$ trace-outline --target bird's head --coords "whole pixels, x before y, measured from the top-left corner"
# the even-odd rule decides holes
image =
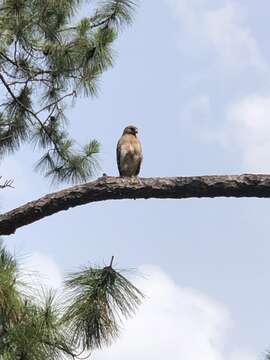
[[[137,127],[132,125],[127,126],[124,130],[123,133],[124,134],[130,134],[136,136],[138,132],[138,131]]]

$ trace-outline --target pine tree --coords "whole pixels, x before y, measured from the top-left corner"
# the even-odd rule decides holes
[[[4,91],[3,99],[0,105],[0,155],[4,155],[18,150],[23,143],[28,142],[42,151],[42,155],[35,168],[54,181],[76,182],[85,181],[94,174],[97,164],[96,156],[100,148],[98,141],[92,140],[87,144],[78,148],[74,144],[74,140],[69,137],[65,124],[65,102],[69,99],[75,100],[78,95],[95,96],[97,93],[97,83],[103,72],[113,65],[112,45],[118,34],[120,29],[131,22],[135,4],[132,0],[107,0],[99,2],[99,6],[90,16],[83,18],[77,23],[73,23],[74,16],[84,1],[74,0],[1,0],[0,5],[0,27],[1,31],[0,56],[0,83]],[[2,185],[9,186],[9,182]]]
[[[21,280],[27,278],[23,272],[19,262],[8,252],[0,242],[0,360],[44,360],[79,359],[82,353],[85,359],[94,349],[98,349],[105,345],[109,345],[119,334],[119,315],[127,318],[132,315],[141,301],[143,294],[134,286],[119,272],[112,267],[112,262],[109,266],[102,268],[87,267],[77,272],[67,275],[61,299],[57,297],[55,292],[43,288],[41,292],[34,291],[33,286]]]
[[[0,5],[0,83],[2,87],[2,100],[0,104],[0,156],[18,151],[23,143],[29,143],[42,153],[36,168],[53,181],[76,182],[85,181],[94,174],[97,164],[96,155],[99,151],[99,142],[94,140],[79,148],[74,146],[75,142],[69,136],[66,128],[65,105],[68,100],[75,101],[78,95],[93,96],[97,95],[97,83],[103,72],[113,65],[113,56],[112,45],[121,29],[131,22],[135,4],[132,0],[111,0],[99,1],[96,10],[90,15],[74,23],[74,16],[84,2],[79,0],[1,0]],[[119,318],[132,316],[143,296],[124,276],[110,265],[103,268],[86,267],[76,273],[67,275],[63,290],[64,300],[59,301],[53,291],[44,289],[39,297],[23,279],[18,261],[12,256],[0,241],[0,360],[46,360],[77,359],[81,354],[109,344],[119,335]],[[12,186],[11,181],[5,180],[0,188]]]

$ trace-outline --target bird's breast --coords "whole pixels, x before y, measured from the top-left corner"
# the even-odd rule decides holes
[[[117,153],[118,165],[121,176],[134,176],[138,175],[140,168],[140,164],[142,160],[142,151],[140,142],[137,137],[127,134],[121,137],[118,143],[117,148]]]
[[[127,143],[129,144],[124,144],[121,149],[121,155],[124,157],[128,156],[131,157],[136,157],[140,155],[141,153],[140,145],[136,143]]]

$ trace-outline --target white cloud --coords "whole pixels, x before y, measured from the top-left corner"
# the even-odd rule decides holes
[[[205,17],[205,30],[206,36],[211,46],[215,48],[219,56],[225,64],[232,65],[237,65],[241,66],[246,65],[250,65],[266,71],[267,67],[266,64],[259,50],[255,39],[247,28],[238,21],[240,13],[240,9],[236,9],[238,8],[230,2],[227,2],[224,7],[214,10],[206,12]]]
[[[51,257],[41,253],[36,252],[26,258],[22,265],[22,269],[26,275],[26,280],[30,282],[33,286],[38,287],[42,286],[55,289],[59,289],[61,287],[63,278],[62,279],[62,274],[58,266]]]
[[[187,119],[197,120],[195,133],[206,141],[212,142],[217,140],[227,146],[227,150],[240,158],[243,165],[243,172],[270,172],[270,166],[269,156],[270,150],[270,95],[261,96],[259,92],[251,96],[246,96],[241,100],[225,108],[224,100],[228,101],[241,90],[241,96],[251,90],[246,90],[247,84],[254,86],[253,80],[259,75],[258,79],[264,79],[269,76],[269,66],[261,52],[256,39],[248,23],[247,13],[248,7],[243,7],[235,1],[229,0],[223,0],[214,2],[210,0],[167,0],[171,5],[179,25],[179,42],[183,52],[193,52],[197,59],[198,74],[196,87],[201,88],[202,84],[206,92],[203,96],[191,99],[180,117]],[[204,73],[200,67],[201,62],[207,64],[208,68]],[[212,82],[217,79],[222,82],[218,86],[214,83],[210,83],[209,78]],[[216,127],[221,127],[221,131],[217,134]],[[219,91],[224,98],[219,99]],[[198,77],[205,75],[203,80]],[[217,90],[214,94],[211,90]],[[230,92],[226,93],[229,88]]]
[[[243,12],[240,6],[231,1],[224,1],[222,5],[213,7],[212,2],[208,0],[168,0],[171,4],[175,14],[179,19],[179,25],[181,28],[181,35],[185,34],[181,40],[181,44],[184,38],[189,37],[189,47],[194,48],[198,54],[201,48],[204,48],[215,53],[222,64],[230,67],[230,71],[235,66],[238,70],[244,67],[249,66],[256,68],[257,70],[264,71],[268,70],[267,64],[257,44],[256,40],[248,27],[243,20],[241,15]]]
[[[245,171],[260,172],[270,172],[270,162],[269,158],[270,150],[270,95],[266,96],[253,95],[246,97],[229,107],[227,112],[225,124],[222,130],[217,136],[226,146],[231,148],[234,153],[238,152],[242,159]]]
[[[141,268],[141,272],[148,275],[146,279],[140,279],[137,284],[147,295],[147,299],[135,317],[126,323],[120,339],[108,349],[94,354],[97,360],[117,359],[122,360],[153,360],[176,359],[195,360],[199,359],[216,360],[226,360],[223,347],[226,339],[226,333],[232,324],[228,310],[221,304],[207,296],[193,289],[180,287],[158,268],[150,266]],[[255,357],[248,353],[241,353],[241,360],[255,360]],[[235,360],[235,356],[230,359]]]
[[[248,353],[246,352],[238,351],[236,352],[235,352],[230,356],[228,360],[255,360],[258,358],[253,354]]]
[[[180,287],[159,268],[152,266],[145,266],[140,268],[140,273],[144,275],[135,283],[147,297],[134,318],[124,322],[120,339],[109,348],[104,350],[95,352],[94,357],[98,360],[116,359],[121,360],[163,360],[167,358],[191,360],[203,359],[212,360],[256,360],[255,356],[249,352],[236,349],[236,351],[226,356],[224,349],[227,331],[232,327],[232,320],[228,311],[224,306],[208,296],[190,288]],[[28,257],[24,263],[24,269],[33,275],[37,272],[44,275],[37,280],[33,277],[34,281],[56,288],[60,287],[62,283],[62,274],[55,262],[49,256],[35,252],[32,256]]]

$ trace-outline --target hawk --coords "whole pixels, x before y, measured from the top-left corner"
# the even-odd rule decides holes
[[[121,177],[128,177],[137,176],[139,173],[142,160],[142,149],[141,144],[137,136],[138,130],[135,126],[131,125],[125,128],[122,135],[117,144],[117,161],[119,173]]]

